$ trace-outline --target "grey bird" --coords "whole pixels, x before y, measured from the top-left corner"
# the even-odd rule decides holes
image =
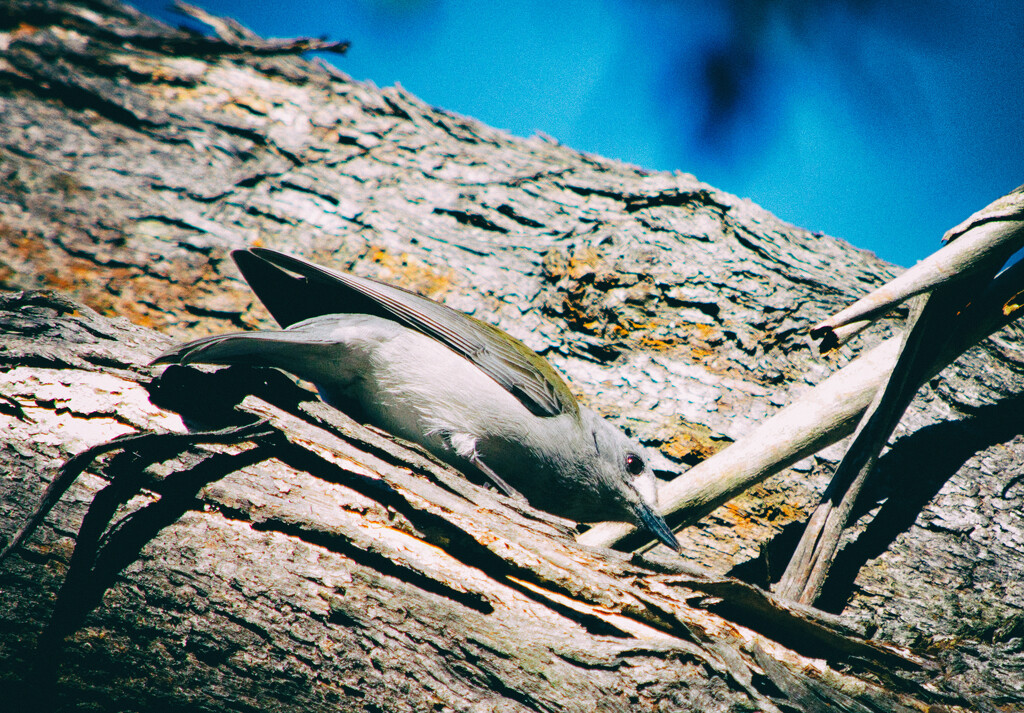
[[[153,364],[238,364],[279,368],[315,384],[323,401],[340,408],[355,401],[371,423],[395,435],[420,444],[461,471],[475,468],[510,496],[523,497],[537,508],[581,522],[616,520],[632,522],[678,552],[679,545],[670,527],[656,511],[656,479],[643,446],[578,402],[563,379],[548,362],[519,341],[494,326],[403,289],[323,267],[268,249],[256,248],[231,252],[246,281],[283,329],[210,336],[175,347],[157,358]]]

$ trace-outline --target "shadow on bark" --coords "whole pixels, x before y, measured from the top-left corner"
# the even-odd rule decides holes
[[[234,471],[265,459],[269,455],[266,449],[257,447],[240,454],[207,454],[193,467],[174,472],[155,484],[146,472],[147,467],[181,454],[181,444],[176,440],[157,436],[115,455],[102,471],[111,482],[96,495],[83,519],[65,578],[54,603],[51,620],[41,634],[36,649],[32,676],[26,684],[43,711],[54,702],[48,698],[59,688],[56,684],[64,639],[81,627],[89,614],[101,604],[104,593],[114,584],[118,575],[139,557],[140,552],[163,529],[181,518],[187,510],[203,506],[197,494],[206,485]],[[160,495],[158,500],[117,520],[118,511],[145,488]],[[84,461],[79,472],[89,463]]]
[[[816,606],[824,611],[840,613],[854,593],[856,577],[866,563],[889,549],[899,535],[909,530],[927,504],[972,456],[996,444],[1007,441],[1020,433],[1020,425],[1024,420],[1024,398],[1018,397],[978,409],[970,419],[931,425],[901,439],[880,459],[877,470],[855,505],[851,520],[856,521],[880,505],[880,509],[856,539],[844,547],[837,557]],[[762,586],[776,582],[782,573],[773,569],[789,560],[803,530],[803,523],[792,523],[763,547],[761,556],[733,568],[728,575]],[[899,483],[899,492],[890,489],[893,483]]]

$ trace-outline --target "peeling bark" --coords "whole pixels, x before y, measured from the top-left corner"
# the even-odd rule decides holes
[[[230,265],[227,250],[257,243],[406,286],[496,324],[536,349],[566,374],[580,398],[660,451],[664,472],[685,468],[745,434],[855,356],[891,335],[891,320],[868,327],[825,360],[817,356],[805,330],[896,275],[895,268],[838,240],[813,235],[684,174],[655,173],[577,152],[540,137],[520,139],[424,104],[399,88],[376,89],[315,62],[251,50],[257,38],[223,32],[217,52],[180,49],[200,41],[105,0],[86,2],[4,2],[0,33],[0,285],[0,313],[0,528],[8,538],[36,507],[46,482],[74,454],[124,434],[182,432],[215,429],[267,417],[275,434],[228,446],[169,440],[101,455],[77,478],[34,534],[0,566],[0,673],[7,690],[62,708],[248,710],[922,710],[931,705],[1005,711],[1023,704],[1024,514],[1024,365],[1020,326],[1010,325],[931,380],[913,402],[879,464],[881,472],[914,472],[898,492],[868,489],[854,508],[860,525],[845,543],[822,595],[831,615],[778,603],[763,590],[794,548],[794,532],[820,497],[839,451],[836,447],[796,464],[682,532],[683,562],[656,550],[644,558],[579,546],[565,524],[480,488],[421,455],[322,406],[277,372],[178,370],[153,383],[147,363],[174,339],[270,324]]]

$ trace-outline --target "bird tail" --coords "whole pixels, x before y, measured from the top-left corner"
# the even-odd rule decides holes
[[[209,336],[176,346],[158,356],[151,364],[185,364],[198,363],[222,365],[242,365],[287,368],[308,341],[304,334],[271,330]]]

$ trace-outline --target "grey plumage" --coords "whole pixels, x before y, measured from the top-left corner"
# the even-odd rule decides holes
[[[181,345],[160,356],[154,363],[244,364],[280,368],[315,384],[325,402],[338,406],[355,400],[372,423],[396,435],[421,444],[458,468],[477,468],[510,494],[519,492],[536,507],[580,521],[627,520],[645,528],[669,546],[679,549],[671,530],[655,512],[655,479],[643,448],[591,410],[578,405],[565,382],[545,360],[499,329],[405,290],[318,266],[274,251],[258,248],[231,254],[248,282],[284,329],[217,335]]]

